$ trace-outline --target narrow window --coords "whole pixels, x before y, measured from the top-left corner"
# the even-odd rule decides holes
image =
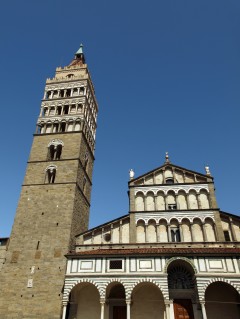
[[[48,167],[46,171],[47,177],[47,182],[49,183],[53,183],[55,182],[56,172],[56,168],[55,166],[51,166],[49,167]]]
[[[64,122],[62,122],[60,127],[60,131],[63,132],[65,132],[66,128],[66,123]]]
[[[66,97],[70,97],[71,95],[71,89],[67,89],[66,93]]]
[[[171,241],[174,242],[179,242],[181,241],[179,228],[174,228],[176,229],[171,229]]]
[[[57,108],[57,115],[61,115],[62,108],[63,107],[59,106]]]
[[[50,160],[54,160],[55,150],[55,149],[54,145],[50,145],[49,150],[49,158]]]
[[[228,242],[231,241],[229,231],[224,231],[225,242],[226,241]]]
[[[62,144],[61,146],[60,144],[56,146],[56,157],[55,155],[56,160],[60,160],[62,151]]]
[[[64,114],[68,114],[69,112],[69,105],[65,105],[64,108]]]
[[[60,90],[60,97],[64,97],[64,90]]]

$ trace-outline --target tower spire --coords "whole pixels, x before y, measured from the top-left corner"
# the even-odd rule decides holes
[[[166,152],[165,155],[165,163],[170,163],[168,152]]]
[[[75,59],[80,60],[81,60],[84,65],[85,63],[85,59],[83,51],[83,44],[81,43],[79,48],[75,54]]]

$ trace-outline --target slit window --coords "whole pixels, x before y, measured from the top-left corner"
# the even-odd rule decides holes
[[[229,231],[224,231],[224,235],[225,241],[229,242],[230,240],[231,242]]]
[[[180,232],[178,228],[174,229],[171,229],[171,241],[174,242],[178,242],[182,241],[180,239]]]

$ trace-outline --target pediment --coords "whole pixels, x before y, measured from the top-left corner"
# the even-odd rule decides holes
[[[174,165],[170,163],[165,163],[165,164],[149,172],[131,180],[129,183],[130,186],[148,185],[169,184],[176,184],[203,183],[212,182],[214,178],[209,175],[199,173],[179,166]]]

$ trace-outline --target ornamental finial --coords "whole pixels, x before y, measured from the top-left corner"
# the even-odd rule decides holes
[[[165,157],[165,163],[170,163],[168,152],[166,152]]]
[[[129,176],[131,181],[133,179],[135,174],[133,170],[134,169],[130,169],[129,172]]]
[[[212,176],[211,175],[211,173],[208,165],[205,166],[206,175]]]

